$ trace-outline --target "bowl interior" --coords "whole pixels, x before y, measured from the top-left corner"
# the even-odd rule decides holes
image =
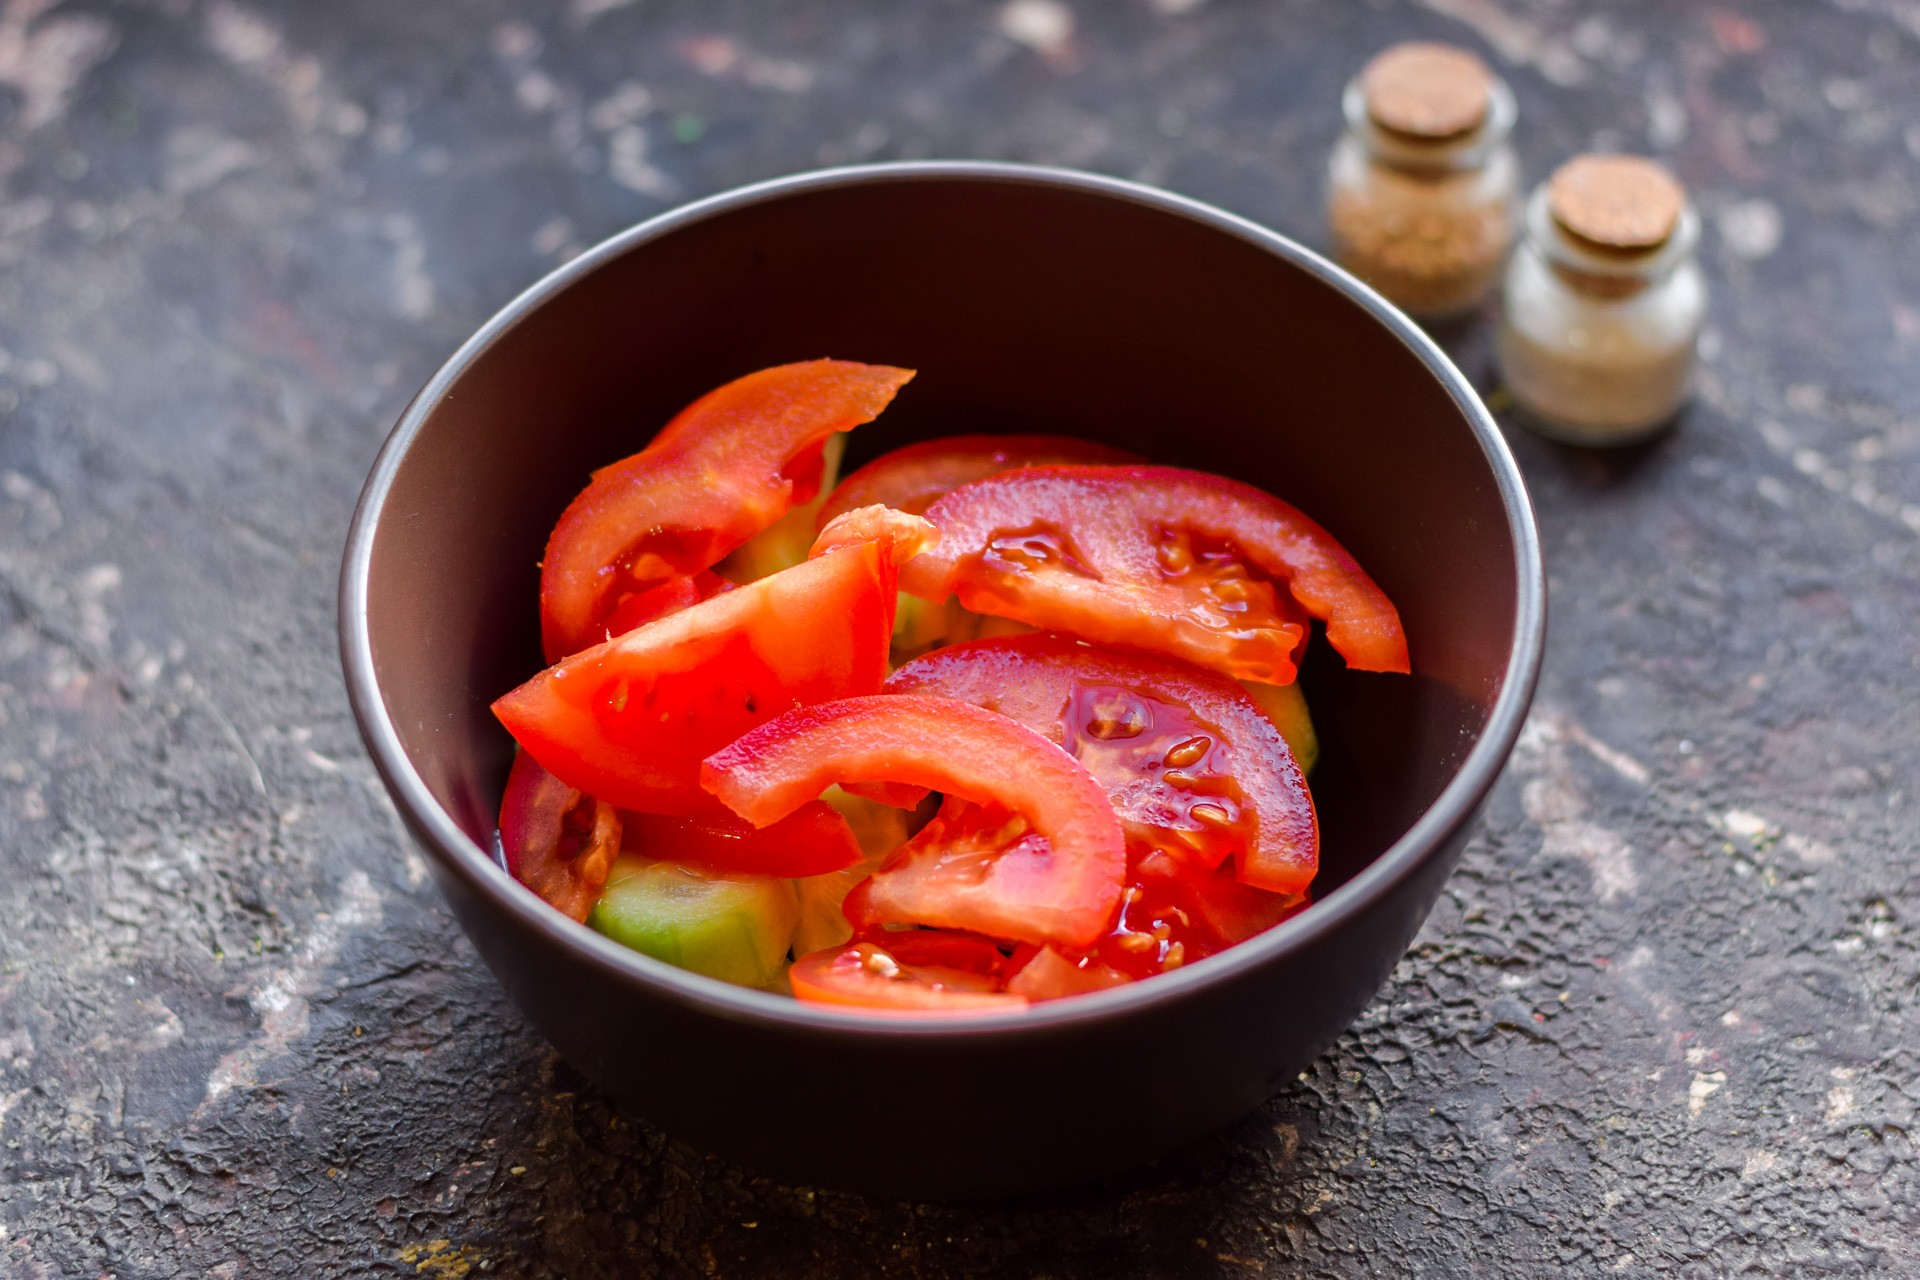
[[[487,848],[512,746],[487,704],[539,669],[536,569],[550,525],[593,469],[635,451],[679,408],[709,388],[764,365],[825,355],[915,367],[920,373],[880,420],[853,433],[850,464],[911,440],[953,432],[1054,432],[1107,440],[1162,462],[1220,472],[1267,488],[1318,519],[1358,557],[1402,610],[1416,673],[1413,678],[1349,673],[1318,638],[1304,678],[1325,751],[1313,784],[1324,828],[1322,895],[1376,858],[1434,801],[1483,733],[1508,668],[1519,618],[1519,552],[1494,469],[1463,404],[1417,348],[1310,261],[1186,211],[1095,188],[979,175],[906,173],[787,190],[612,243],[534,292],[430,404],[395,472],[370,546],[367,638],[385,708],[414,768],[457,826]]]

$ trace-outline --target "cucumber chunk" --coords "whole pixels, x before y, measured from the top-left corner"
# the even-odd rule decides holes
[[[791,941],[795,958],[814,952],[840,946],[852,938],[852,928],[841,907],[850,890],[873,871],[875,863],[864,863],[855,867],[792,881],[798,897],[799,920]]]
[[[1010,619],[976,613],[963,607],[955,597],[936,604],[901,592],[898,599],[890,654],[896,666],[944,645],[1030,632],[1036,628]]]
[[[849,793],[837,785],[827,787],[820,798],[845,818],[868,862],[875,863],[910,838],[915,813]]]
[[[832,785],[820,797],[846,818],[866,858],[859,864],[839,871],[793,880],[799,903],[799,923],[792,938],[795,957],[841,945],[852,937],[852,930],[841,909],[846,894],[873,871],[887,855],[910,838],[918,816],[914,813],[853,795]]]
[[[891,646],[894,664],[898,665],[944,643],[949,629],[947,603],[927,601],[901,592],[898,596]]]
[[[734,550],[715,567],[720,575],[737,584],[747,584],[805,561],[816,537],[816,519],[828,496],[837,483],[846,437],[845,431],[829,436],[823,447],[823,472],[819,492],[808,503],[792,508],[773,524]]]
[[[1317,734],[1311,719],[1306,702],[1297,682],[1281,685],[1242,681],[1243,685],[1286,740],[1304,774],[1311,774],[1320,752]]]
[[[799,903],[791,880],[771,877],[713,877],[671,862],[623,854],[613,865],[606,886],[587,923],[626,946],[688,970],[745,986],[763,986],[779,978],[799,919]]]

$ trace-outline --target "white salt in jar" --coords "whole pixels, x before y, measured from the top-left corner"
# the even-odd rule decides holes
[[[1707,287],[1694,255],[1700,222],[1678,181],[1655,162],[1631,156],[1585,155],[1566,162],[1528,201],[1521,244],[1507,270],[1497,348],[1506,386],[1530,425],[1550,437],[1577,444],[1623,444],[1646,438],[1670,424],[1687,395],[1693,374],[1696,343],[1707,312]]]
[[[1519,166],[1509,140],[1517,114],[1512,92],[1478,57],[1462,49],[1431,43],[1406,43],[1382,51],[1346,86],[1341,103],[1347,127],[1329,159],[1328,217],[1334,255],[1340,263],[1411,314],[1439,319],[1474,307],[1494,288],[1514,237],[1521,191]]]

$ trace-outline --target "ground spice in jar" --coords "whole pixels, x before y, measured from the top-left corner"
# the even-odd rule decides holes
[[[1699,223],[1680,184],[1661,166],[1638,157],[1588,155],[1569,161],[1528,200],[1524,239],[1507,273],[1498,351],[1507,387],[1533,427],[1555,438],[1582,444],[1627,443],[1657,432],[1672,420],[1688,393],[1707,304],[1705,279],[1693,258]]]
[[[1507,140],[1516,116],[1511,93],[1478,56],[1441,44],[1412,43],[1394,46],[1375,57],[1347,87],[1342,100],[1348,127],[1329,161],[1328,216],[1336,259],[1395,303],[1418,315],[1438,318],[1476,305],[1494,286],[1513,239],[1519,191],[1518,163]]]

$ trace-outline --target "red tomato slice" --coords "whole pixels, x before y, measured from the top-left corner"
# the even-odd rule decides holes
[[[1171,654],[1235,677],[1271,683],[1290,682],[1301,633],[1276,601],[1273,583],[1282,583],[1313,616],[1326,620],[1328,641],[1355,669],[1402,672],[1410,670],[1401,622],[1391,602],[1333,537],[1296,509],[1253,486],[1202,473],[1163,467],[1052,467],[1005,472],[964,486],[938,500],[925,513],[941,530],[941,542],[903,567],[902,589],[937,602],[956,592],[966,608],[1087,637]]]
[[[940,929],[909,929],[888,931],[862,940],[872,942],[886,950],[900,963],[959,970],[994,979],[1001,977],[1008,965],[1007,957],[993,940],[977,934]]]
[[[669,860],[718,874],[805,877],[841,870],[862,861],[862,852],[848,822],[828,805],[816,800],[771,826],[758,829],[730,815],[696,818],[634,813],[622,813],[623,847],[651,858]]]
[[[822,529],[838,515],[869,505],[882,505],[913,514],[923,513],[935,500],[963,484],[1014,469],[1064,464],[1123,464],[1143,461],[1136,455],[1080,438],[1045,435],[982,435],[946,436],[891,451],[848,476],[830,495],[817,520]]]
[[[1222,676],[1159,658],[1113,650],[1054,635],[1032,634],[973,642],[935,651],[900,667],[886,683],[885,692],[952,698],[996,711],[1061,744],[1101,781],[1132,842],[1169,850],[1182,860],[1211,868],[1232,856],[1241,879],[1268,891],[1304,894],[1317,869],[1319,837],[1313,800],[1287,742],[1242,686]]]
[[[822,447],[829,436],[874,419],[913,375],[910,370],[833,360],[816,360],[761,370],[716,389],[683,410],[639,453],[600,470],[560,517],[546,546],[541,581],[542,637],[550,662],[600,641],[621,598],[711,566],[795,505],[810,500],[820,484]]]
[[[1213,951],[1235,944],[1267,930],[1304,909],[1308,902],[1304,893],[1273,893],[1243,883],[1224,870],[1210,874],[1198,874],[1161,854],[1150,853],[1133,863],[1129,877],[1130,885],[1149,886],[1156,877],[1174,881],[1166,887],[1173,902],[1184,910],[1192,923],[1209,934]]]
[[[1226,868],[1214,871],[1174,857],[1149,843],[1130,839],[1127,882],[1118,912],[1102,935],[1088,946],[1048,945],[1058,962],[1039,960],[1040,946],[1024,944],[998,969],[973,966],[978,973],[1011,971],[1008,988],[1033,999],[1053,998],[1164,973],[1221,951],[1287,918],[1305,905],[1305,896],[1275,894],[1243,884]],[[883,924],[899,917],[890,900],[923,885],[936,890],[977,874],[978,865],[1032,838],[1017,819],[998,807],[980,807],[950,800],[930,825],[891,858],[879,874],[860,883],[845,897],[843,912],[858,934],[891,947],[898,938],[953,938],[935,929],[906,934],[882,930]],[[957,953],[945,952],[928,960],[955,968],[969,968]]]
[[[565,784],[546,771],[530,754],[517,752],[502,801],[498,827],[508,871],[555,908],[583,923],[600,895],[622,843],[622,821],[614,808]]]
[[[999,980],[963,969],[905,962],[892,955],[889,945],[874,941],[858,941],[834,950],[811,953],[796,960],[788,972],[794,995],[804,1001],[858,1008],[876,1012],[932,1014],[961,1014],[1023,1009],[1029,1004],[1026,998],[999,990]]]
[[[1007,991],[1038,1001],[1092,992],[1133,981],[1128,975],[1103,963],[1095,956],[1068,957],[1050,945],[1039,950],[1007,980]]]
[[[701,759],[740,735],[798,706],[874,692],[885,675],[897,574],[876,543],[846,547],[687,608],[568,658],[493,703],[494,713],[527,751],[564,782],[623,808],[685,816],[719,815],[724,810],[698,785]]]
[[[1028,921],[1009,917],[1005,902],[1015,891],[1038,896],[1021,883],[1046,868],[1053,846],[1023,817],[998,804],[976,805],[949,795],[936,815],[913,837],[894,851],[875,873],[854,887],[843,900],[842,911],[858,933],[871,933],[893,923],[917,922],[941,928],[980,929],[998,936],[1037,944],[1036,930]]]
[[[622,594],[613,604],[605,622],[605,634],[611,638],[732,589],[734,584],[707,569],[693,575],[676,577],[646,590]]]
[[[926,787],[961,799],[1011,810],[1024,826],[1023,838],[997,856],[976,846],[965,849],[965,873],[945,874],[916,860],[893,859],[865,883],[884,920],[974,931],[996,938],[1085,946],[1102,935],[1118,901],[1125,867],[1124,838],[1101,783],[1061,748],[1012,720],[970,704],[930,696],[854,698],[791,712],[710,756],[701,768],[702,784],[742,817],[759,825],[774,822],[837,781],[877,780]],[[933,851],[933,840],[909,845]]]
[[[808,554],[810,558],[850,543],[866,541],[879,542],[885,547],[894,563],[899,565],[938,542],[938,530],[924,518],[881,505],[869,505],[837,516],[823,527]]]

